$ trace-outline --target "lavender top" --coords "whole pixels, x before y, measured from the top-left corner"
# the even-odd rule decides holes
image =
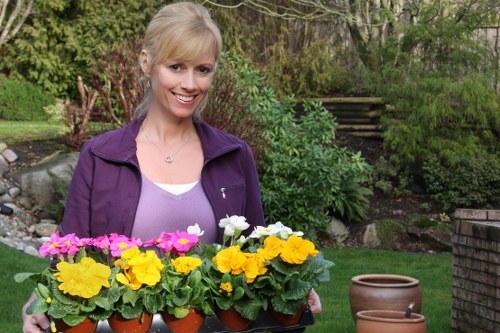
[[[204,244],[212,243],[217,241],[217,237],[218,227],[214,217],[214,213],[200,182],[198,182],[188,191],[178,195],[169,192],[159,187],[142,174],[142,188],[132,231],[132,236],[139,238],[144,241],[152,239],[159,236],[162,231],[173,232],[176,230],[186,231],[188,227],[197,223],[205,233],[201,238]]]

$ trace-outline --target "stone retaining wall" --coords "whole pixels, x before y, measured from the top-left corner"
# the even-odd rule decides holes
[[[452,333],[500,333],[500,214],[500,210],[481,210],[459,209],[454,212],[455,232],[453,239],[453,276],[452,281],[453,291],[452,314]]]

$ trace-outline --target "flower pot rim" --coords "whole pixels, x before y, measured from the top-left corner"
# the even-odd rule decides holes
[[[395,323],[417,323],[424,322],[426,318],[422,315],[417,313],[412,313],[409,319],[404,318],[405,313],[404,311],[388,310],[364,310],[356,313],[356,318],[370,321],[384,322]]]
[[[419,285],[419,280],[409,276],[393,274],[364,274],[355,276],[350,280],[354,283],[366,286],[375,287],[397,288],[404,287],[411,287]],[[390,283],[370,282],[370,280],[382,280],[384,279],[396,281],[398,282],[394,283]]]

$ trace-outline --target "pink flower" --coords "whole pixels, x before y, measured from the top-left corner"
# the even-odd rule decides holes
[[[109,249],[111,244],[109,239],[107,235],[103,235],[105,236],[100,236],[94,239],[93,240],[92,245],[100,249]]]
[[[158,248],[164,250],[162,251],[168,252],[172,251],[173,247],[174,247],[172,241],[172,233],[162,232],[160,235],[160,240],[158,244],[157,245]]]
[[[59,243],[60,253],[62,253],[70,255],[74,255],[78,253],[80,249],[79,245],[78,244],[79,240],[74,233],[66,235],[64,237],[60,238]]]
[[[135,246],[141,247],[142,243],[139,239],[132,238],[132,239],[125,236],[116,234],[117,233],[112,233],[109,238],[110,242],[110,247],[111,255],[114,257],[120,257],[122,252]]]
[[[153,239],[146,241],[143,244],[144,247],[147,248],[151,247],[156,246],[161,243],[161,238],[153,238]]]
[[[199,239],[197,235],[186,233],[188,232],[181,232],[177,230],[175,233],[171,234],[171,239],[173,246],[177,252],[179,252],[181,255],[186,252],[190,250],[189,249],[197,244]]]
[[[50,240],[46,242],[40,247],[39,252],[41,256],[54,255],[59,254],[60,252],[60,247],[59,247],[61,240],[58,233],[53,233],[50,238]]]

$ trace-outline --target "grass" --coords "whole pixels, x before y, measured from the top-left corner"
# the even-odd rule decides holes
[[[36,141],[49,141],[63,138],[66,128],[65,124],[61,122],[35,121],[12,121],[0,120],[0,142],[5,142],[7,145],[21,142]],[[98,133],[114,128],[111,123],[90,122],[88,133]]]
[[[21,272],[36,272],[40,271],[48,265],[49,261],[39,258],[29,256],[15,249],[10,248],[0,243],[0,267],[3,267],[4,272],[0,277],[0,284],[2,287],[0,290],[0,312],[4,319],[2,320],[1,331],[8,333],[22,332],[21,308],[28,299],[34,288],[34,283],[27,281],[21,284],[15,282],[13,278],[14,274]]]
[[[345,249],[330,249],[324,250],[325,256],[337,264],[331,270],[331,282],[318,287],[323,306],[323,312],[315,317],[316,323],[305,331],[312,333],[340,333],[355,332],[355,325],[350,313],[349,292],[352,277],[360,274],[379,273],[401,274],[411,276],[419,280],[423,295],[422,313],[426,318],[427,332],[450,332],[451,322],[451,278],[452,256],[448,254],[438,255],[407,253],[381,250],[344,248]],[[15,273],[27,271],[39,271],[48,264],[47,260],[31,257],[0,244],[0,263],[6,272],[0,277],[0,282],[3,287],[0,291],[0,312],[8,316],[2,325],[2,332],[21,332],[21,308],[31,293],[33,285],[29,283],[17,284],[12,278]]]
[[[0,120],[0,141],[9,144],[7,145],[19,142],[45,140],[49,140],[63,137],[65,127],[63,123],[50,122],[44,121],[12,121]]]
[[[322,300],[323,312],[315,316],[316,324],[305,332],[325,333],[338,332],[355,332],[355,325],[350,313],[349,292],[352,277],[363,274],[398,274],[411,276],[419,280],[422,291],[422,313],[426,318],[427,332],[451,332],[451,304],[452,292],[451,287],[452,265],[452,256],[448,254],[428,254],[406,253],[382,250],[345,248],[340,250],[330,249],[325,251],[325,256],[337,264],[331,270],[331,283],[320,286],[318,290]]]

